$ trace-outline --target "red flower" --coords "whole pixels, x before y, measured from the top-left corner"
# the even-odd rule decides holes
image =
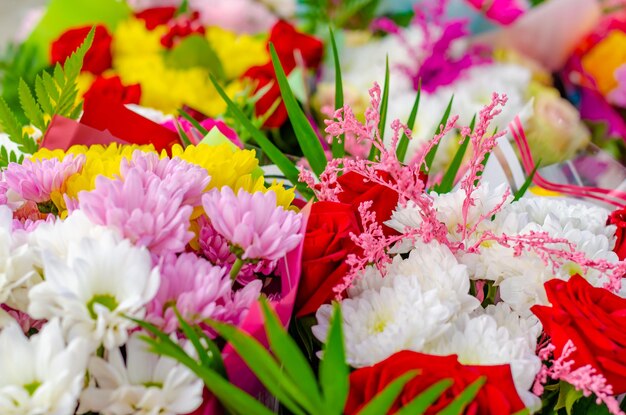
[[[177,11],[177,7],[155,7],[153,8],[149,8],[135,14],[136,18],[143,20],[148,30],[152,30],[160,25],[164,25],[170,22],[174,17]]]
[[[409,403],[428,388],[440,380],[451,379],[453,383],[434,404],[426,410],[425,414],[435,414],[448,405],[465,389],[472,383],[482,376],[486,377],[486,382],[479,391],[473,402],[469,404],[464,413],[468,415],[509,415],[525,408],[518,395],[514,385],[509,365],[485,366],[464,366],[459,363],[456,356],[435,356],[409,351],[402,351],[373,366],[356,370],[350,376],[350,390],[344,413],[348,415],[355,414],[395,379],[412,369],[418,371],[418,375],[408,382],[388,413],[395,413],[404,405]]]
[[[605,377],[616,395],[626,392],[626,331],[626,300],[605,289],[591,286],[585,279],[575,274],[568,282],[554,278],[544,284],[551,307],[536,305],[530,309],[541,321],[555,348],[554,355],[559,358],[565,345],[570,339],[576,348],[570,357],[574,362],[572,370],[589,364]]]
[[[350,233],[359,234],[358,222],[351,206],[347,204],[332,202],[313,203],[304,240],[302,273],[296,301],[296,312],[298,316],[302,316],[313,313],[323,304],[330,302],[336,296],[332,289],[340,283],[350,268],[345,262],[347,255],[356,252],[357,248],[350,238]]]
[[[611,213],[608,220],[608,224],[617,226],[615,233],[616,241],[613,251],[617,254],[620,261],[624,260],[626,257],[626,208],[621,208]]]
[[[93,43],[85,57],[82,70],[98,75],[102,74],[106,70],[111,68],[112,62],[111,46],[112,38],[105,26],[101,25],[97,25],[95,31]],[[85,26],[79,28],[71,29],[62,34],[59,38],[52,43],[50,53],[52,65],[58,62],[62,63],[81,45],[93,26]]]
[[[123,85],[119,76],[105,77],[99,76],[93,83],[89,89],[83,96],[87,99],[104,99],[116,101],[122,104],[139,104],[141,96],[141,88],[140,84],[133,84],[127,86]]]
[[[384,222],[390,219],[392,214],[398,203],[398,193],[394,190],[384,185],[371,182],[361,175],[354,172],[348,172],[337,178],[342,190],[338,197],[340,201],[351,205],[356,215],[359,215],[358,210],[361,203],[367,201],[372,201],[373,203],[370,210],[376,213],[376,219],[383,229],[386,236],[399,234],[393,229],[385,225]],[[389,176],[387,172],[379,171],[380,177],[389,181]]]
[[[300,33],[290,24],[281,20],[276,23],[272,29],[268,43],[273,43],[284,70],[287,75],[295,68],[301,56],[303,65],[307,68],[316,68],[320,63],[323,53],[323,43],[315,37]],[[266,113],[281,95],[271,60],[266,64],[249,68],[243,76],[256,81],[257,85],[254,92],[257,92],[272,82],[272,86],[259,101],[255,104],[256,114],[260,116]],[[282,102],[271,116],[267,119],[264,125],[265,128],[278,128],[287,120],[287,112]]]

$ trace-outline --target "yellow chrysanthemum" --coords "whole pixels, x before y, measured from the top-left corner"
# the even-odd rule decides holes
[[[221,62],[227,79],[232,79],[239,78],[249,68],[253,66],[265,64],[269,59],[269,55],[266,49],[266,42],[264,38],[242,34],[238,35],[232,32],[223,29],[219,27],[210,27],[206,33],[206,38],[212,46]]]
[[[605,95],[617,87],[618,83],[615,77],[615,71],[626,62],[626,33],[618,30],[613,30],[600,42],[582,58],[582,65],[585,71],[591,75],[595,80],[599,90]]]
[[[183,150],[181,146],[176,145],[172,150],[172,157],[179,157],[183,160],[205,168],[211,177],[209,188],[220,188],[224,186],[230,186],[235,192],[241,188],[249,192],[273,190],[277,196],[277,205],[287,208],[294,198],[294,189],[285,189],[282,183],[275,182],[267,188],[253,150],[234,149],[230,144],[223,144],[215,146],[201,144],[197,146],[189,146]],[[167,155],[162,152],[162,156]]]
[[[161,53],[164,49],[160,39],[167,33],[168,29],[166,26],[159,26],[151,30],[147,29],[143,20],[131,18],[118,24],[113,37],[112,50],[113,56],[124,56],[153,55]]]

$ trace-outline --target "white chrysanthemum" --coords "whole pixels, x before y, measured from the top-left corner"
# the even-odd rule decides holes
[[[485,365],[510,364],[514,382],[519,395],[528,407],[535,407],[539,401],[537,397],[529,392],[536,375],[541,367],[541,361],[535,354],[534,342],[529,341],[529,336],[517,328],[511,330],[509,326],[517,317],[520,324],[528,326],[526,322],[515,315],[507,317],[499,316],[498,320],[490,314],[485,314],[472,318],[465,316],[458,319],[453,327],[435,343],[426,348],[425,352],[438,355],[444,355],[457,354],[460,363],[470,365]],[[493,313],[497,315],[512,311],[504,308]]]
[[[159,275],[157,267],[153,269],[149,252],[145,248],[135,247],[127,240],[120,240],[115,232],[105,232],[97,238],[85,238],[69,243],[66,259],[59,258],[45,250],[43,254],[45,281],[31,289],[29,296],[30,300],[29,313],[32,317],[47,319],[58,316],[68,338],[82,337],[90,340],[94,348],[101,344],[108,349],[124,344],[128,337],[128,330],[136,325],[126,317],[144,318],[145,306],[155,295],[159,285]]]
[[[27,301],[25,301],[25,295],[27,288],[41,281],[40,277],[36,271],[36,265],[38,261],[38,257],[25,240],[26,238],[24,232],[18,232],[14,233],[12,229],[12,212],[7,206],[0,206],[0,303],[5,303],[14,308],[24,311],[27,306]]]
[[[54,319],[47,323],[40,332],[28,339],[16,323],[8,325],[0,334],[0,407],[0,412],[4,415],[74,415],[78,397],[82,388],[90,349],[87,341],[83,339],[75,339],[66,344],[58,320]]]
[[[79,412],[95,411],[104,415],[172,415],[190,413],[199,407],[202,402],[203,384],[188,368],[168,357],[159,356],[149,351],[147,344],[139,338],[139,334],[133,334],[126,344],[126,361],[118,348],[109,351],[107,360],[97,357],[92,357],[89,363],[89,371],[96,383],[86,388],[81,395]]]
[[[352,365],[358,367],[374,364],[401,350],[410,350],[421,351],[428,343],[436,340],[459,314],[468,312],[478,306],[478,301],[469,295],[469,279],[464,267],[457,262],[448,248],[434,242],[429,244],[420,244],[418,249],[414,250],[406,261],[397,260],[389,268],[387,275],[383,278],[379,273],[371,271],[365,274],[365,279],[350,291],[351,298],[341,301],[348,362]],[[331,305],[324,305],[317,312],[318,325],[312,329],[315,336],[322,340],[326,337],[332,309]]]

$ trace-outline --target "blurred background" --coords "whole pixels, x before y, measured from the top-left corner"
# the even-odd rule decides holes
[[[27,16],[28,12],[35,8],[46,4],[46,0],[0,0],[0,44],[6,43],[19,28],[21,23]]]

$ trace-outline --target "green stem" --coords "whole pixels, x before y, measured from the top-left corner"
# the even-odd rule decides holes
[[[231,269],[230,274],[230,276],[233,282],[235,281],[241,269],[244,264],[244,260],[237,258]]]

